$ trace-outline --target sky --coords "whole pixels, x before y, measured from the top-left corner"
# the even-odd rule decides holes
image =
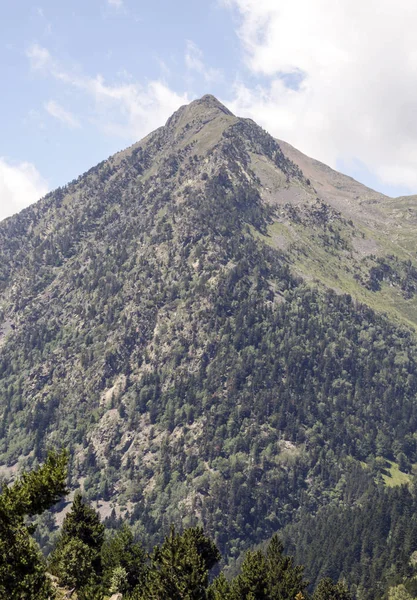
[[[54,0],[0,0],[1,13],[0,28],[0,219],[5,218],[80,175],[94,165],[131,144],[164,123],[178,107],[207,93],[213,94],[239,116],[251,117],[277,138],[287,141],[303,152],[392,197],[417,192],[417,0],[221,0],[74,0],[65,3]]]

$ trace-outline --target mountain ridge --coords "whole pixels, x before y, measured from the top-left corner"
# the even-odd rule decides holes
[[[322,167],[305,156],[306,172],[294,161],[298,152],[275,140],[253,121],[236,117],[209,95],[175,112],[167,124],[0,225],[0,460],[4,476],[38,463],[50,446],[68,445],[71,455],[70,486],[83,489],[105,516],[126,515],[150,545],[169,525],[203,523],[229,560],[292,522],[304,511],[314,515],[328,505],[335,508],[347,498],[352,506],[360,504],[364,488],[382,480],[382,465],[388,460],[412,481],[417,455],[416,439],[417,419],[417,267],[413,253],[413,222],[401,219],[414,200],[401,200],[394,210],[390,200],[376,194],[377,204],[368,204],[370,191],[364,187],[364,204],[357,196],[361,185],[327,170],[320,194],[317,183]],[[350,200],[349,212],[342,213],[346,194]],[[356,478],[365,483],[359,490],[351,482]]]

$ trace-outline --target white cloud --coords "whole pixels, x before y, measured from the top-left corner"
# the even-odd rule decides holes
[[[240,16],[239,35],[244,48],[246,64],[252,74],[259,76],[259,85],[251,88],[241,82],[236,82],[233,102],[228,105],[236,112],[254,118],[275,135],[287,140],[301,150],[334,166],[338,159],[361,161],[386,184],[409,186],[410,190],[417,191],[417,50],[414,25],[417,21],[417,3],[413,0],[338,0],[222,0],[225,4],[237,10]]]
[[[85,89],[95,101],[97,120],[101,127],[130,139],[139,139],[165,122],[168,117],[182,104],[189,102],[187,95],[179,95],[162,82],[157,80],[148,82],[146,86],[135,83],[129,83],[118,85],[107,84],[101,75],[84,81]]]
[[[80,124],[77,118],[71,113],[65,109],[55,101],[51,100],[44,105],[46,111],[53,117],[60,121],[66,125],[71,128],[79,128]]]
[[[206,82],[212,83],[218,81],[222,78],[222,74],[220,70],[208,67],[204,63],[202,50],[191,40],[187,40],[186,46],[185,61],[186,66],[189,71],[194,71],[203,76]]]
[[[196,44],[192,41],[188,39],[187,44],[185,58],[185,62],[188,69],[193,70],[200,72],[204,72],[204,64],[202,60],[203,55],[202,52]]]
[[[42,177],[32,163],[25,162],[15,165],[10,164],[6,159],[0,157],[0,220],[12,215],[45,195],[48,191],[48,187],[47,183]]]
[[[121,8],[123,5],[123,0],[107,0],[109,5],[116,8],[117,9]]]
[[[48,50],[44,48],[37,44],[33,44],[26,53],[30,61],[31,68],[35,70],[43,70],[48,66],[52,64],[52,59],[50,54]]]
[[[187,94],[178,94],[172,90],[161,80],[152,80],[143,85],[129,81],[118,84],[108,83],[100,74],[93,77],[83,76],[66,70],[56,61],[52,57],[47,49],[34,44],[27,53],[32,69],[51,76],[66,85],[83,91],[86,95],[90,102],[86,106],[91,115],[91,119],[100,129],[131,141],[137,140],[161,125],[180,105],[190,101]]]

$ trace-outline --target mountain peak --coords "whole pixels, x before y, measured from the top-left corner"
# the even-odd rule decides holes
[[[188,105],[189,107],[193,106],[203,106],[207,108],[220,110],[222,112],[230,116],[234,116],[232,112],[214,96],[210,94],[206,94],[199,99],[195,100]]]
[[[166,124],[169,127],[183,127],[192,122],[201,121],[203,124],[213,120],[216,118],[225,116],[235,118],[232,112],[211,94],[207,94],[193,101],[186,105],[181,106],[168,120]]]
[[[180,107],[167,121],[165,129],[168,135],[173,143],[188,143],[197,136],[200,142],[204,139],[203,145],[210,144],[219,138],[224,130],[238,120],[231,111],[212,95],[207,94],[202,97]]]

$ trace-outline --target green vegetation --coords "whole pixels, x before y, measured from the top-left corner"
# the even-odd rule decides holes
[[[345,579],[360,598],[380,597],[391,582],[410,575],[405,568],[417,537],[404,542],[404,523],[413,523],[415,477],[411,466],[417,462],[417,282],[415,257],[410,255],[409,229],[387,236],[380,219],[357,202],[358,223],[322,199],[296,165],[286,158],[277,142],[249,120],[239,120],[206,100],[178,112],[162,129],[0,225],[0,460],[5,484],[19,469],[36,468],[50,447],[69,447],[69,485],[81,491],[58,533],[54,513],[42,516],[35,535],[50,558],[50,568],[65,584],[79,587],[86,598],[112,589],[150,589],[149,594],[183,594],[182,586],[194,585],[215,597],[281,597],[265,574],[279,567],[262,551],[254,550],[242,564],[245,553],[279,532],[321,594],[326,594],[327,582],[318,588],[318,578]],[[201,525],[230,569],[243,565],[233,585],[222,576],[210,587],[209,567],[195,544]],[[166,576],[167,559],[185,545],[188,549],[180,570],[190,579]],[[105,540],[100,520],[89,502],[107,514],[106,524],[115,536]],[[291,563],[298,594],[305,594]],[[330,590],[332,595],[343,598],[344,586]],[[89,521],[89,529],[80,532],[75,525]],[[368,549],[366,535],[377,550]],[[41,501],[42,510],[54,500]]]
[[[101,550],[104,539],[104,527],[101,523],[97,513],[82,500],[81,494],[77,494],[74,499],[71,510],[65,517],[56,547],[50,558],[50,567],[52,574],[57,575],[62,584],[71,587],[82,587],[101,575],[102,571],[101,556]]]
[[[387,461],[390,466],[389,467],[388,472],[383,474],[383,480],[387,486],[392,487],[403,485],[407,485],[411,483],[412,477],[407,473],[401,471],[398,464],[392,461]]]
[[[374,472],[355,465],[346,480],[337,501],[322,508],[314,515],[304,508],[293,523],[286,527],[282,535],[286,550],[294,554],[297,562],[304,564],[307,577],[314,586],[321,578],[330,577],[334,580],[343,579],[359,599],[383,598],[387,588],[400,582],[405,577],[411,578],[416,576],[416,564],[412,557],[416,547],[417,535],[417,499],[415,487],[406,485],[391,487],[382,486],[377,482],[381,475],[380,466],[376,464]]]
[[[41,513],[49,508],[61,498],[67,491],[65,486],[67,458],[65,453],[60,454],[50,453],[44,465],[31,473],[26,473],[10,487],[5,487],[0,495],[0,597],[12,600],[20,600],[24,598],[34,600],[45,600],[51,592],[51,586],[45,574],[45,566],[39,550],[30,534],[33,533],[32,527],[25,522],[27,518]]]
[[[2,598],[34,600],[43,600],[54,597],[63,586],[75,591],[79,600],[103,599],[106,593],[122,593],[124,598],[134,600],[212,600],[219,598],[232,600],[261,599],[268,600],[305,598],[307,583],[303,578],[303,568],[294,565],[293,559],[284,555],[282,542],[275,535],[265,551],[247,552],[239,574],[229,582],[222,573],[210,583],[209,574],[222,558],[214,542],[208,538],[200,527],[189,528],[178,534],[173,526],[162,543],[156,546],[148,556],[126,525],[105,540],[105,530],[98,515],[78,493],[75,497],[71,509],[64,520],[56,546],[48,560],[48,568],[57,576],[53,585],[46,575],[45,564],[36,545],[30,536],[31,528],[24,525],[22,517],[40,513],[47,509],[65,493],[66,455],[50,453],[45,464],[36,471],[24,474],[13,486],[4,488],[0,497],[0,590]],[[333,590],[340,590],[329,579],[319,583],[313,599],[326,600],[333,597]]]

